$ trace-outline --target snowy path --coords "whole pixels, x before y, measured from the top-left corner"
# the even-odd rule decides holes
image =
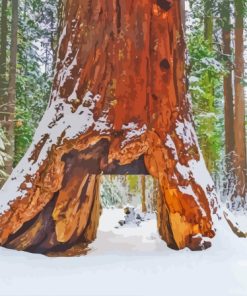
[[[100,227],[97,240],[92,244],[92,251],[86,256],[71,258],[49,258],[42,256],[12,251],[0,248],[0,296],[84,296],[98,295],[103,296],[141,296],[162,295],[175,296],[179,295],[192,296],[208,296],[247,295],[247,240],[235,238],[231,235],[219,236],[213,248],[203,252],[192,252],[185,250],[178,252],[168,249],[157,235],[155,220],[143,222],[140,227],[126,227],[115,229],[117,222],[121,217],[119,210],[105,210],[101,218]]]

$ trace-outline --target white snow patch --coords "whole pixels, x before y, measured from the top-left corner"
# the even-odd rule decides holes
[[[190,172],[189,166],[187,166],[183,165],[178,162],[176,165],[176,168],[183,178],[183,179],[188,180],[189,180],[191,175],[191,170]]]
[[[110,129],[111,129],[113,125],[111,124],[109,124],[108,119],[108,111],[104,111],[102,116],[96,121],[94,130],[99,131],[100,133],[104,132],[104,134],[108,134],[110,133]]]
[[[138,124],[133,122],[131,122],[125,125],[122,125],[122,130],[137,129],[138,128]]]
[[[218,212],[220,216],[223,214],[221,209],[220,200],[216,193],[214,184],[210,175],[207,169],[201,150],[199,149],[199,160],[193,159],[189,161],[187,165],[182,165],[179,161],[176,165],[177,171],[181,174],[183,178],[187,180],[194,179],[196,183],[200,185],[206,196],[208,196],[210,204],[218,207]],[[176,126],[176,132],[179,137],[183,140],[184,144],[192,145],[196,145],[199,147],[198,140],[196,136],[194,128],[192,123],[185,120],[183,122],[177,121]],[[218,225],[218,218],[216,215],[212,215],[214,225]]]
[[[137,127],[139,126],[135,123],[131,122],[132,123],[128,123],[128,125],[124,125],[122,126],[122,130],[126,130],[127,132],[125,136],[125,140],[121,143],[121,147],[123,147],[130,142],[133,138],[137,138],[144,134],[147,130],[147,127],[145,123],[142,127]]]
[[[111,296],[145,296],[166,294],[176,296],[184,295],[197,296],[217,295],[222,296],[247,296],[247,283],[246,279],[247,269],[247,240],[235,237],[222,225],[221,230],[213,241],[213,245],[210,249],[200,252],[192,252],[186,249],[181,251],[175,251],[168,249],[157,233],[155,220],[145,221],[138,227],[123,228],[115,229],[114,227],[123,215],[121,210],[104,210],[100,220],[99,230],[96,241],[91,245],[92,250],[85,256],[70,258],[50,258],[43,256],[14,251],[0,248],[0,260],[1,264],[0,279],[1,295],[6,296],[58,296],[100,296],[104,295]]]
[[[200,160],[198,161],[194,159],[189,161],[188,166],[182,165],[178,162],[176,165],[176,168],[178,171],[183,177],[183,178],[187,180],[194,179],[196,183],[200,185],[205,194],[205,195],[209,197],[209,203],[213,202],[215,206],[218,206],[218,213],[221,214],[220,204],[220,200],[215,191],[214,184],[210,175],[206,167],[201,151],[199,151],[200,155]],[[214,216],[213,214],[212,218],[215,225],[218,224],[218,217]],[[218,202],[216,205],[216,197]]]
[[[185,144],[192,145],[196,143],[194,130],[193,125],[192,123],[186,120],[185,120],[182,122],[177,120],[176,123],[176,127],[175,129],[176,133],[183,142]]]
[[[63,67],[60,71],[59,73],[60,73],[58,77],[59,84],[59,88],[63,87],[64,85],[64,84],[71,75],[72,74],[72,70],[77,66],[77,62],[78,50],[77,52],[73,58],[72,62],[67,65],[66,66],[66,61],[69,57],[70,54],[72,54],[72,49],[70,49],[66,54],[66,55],[63,62]],[[71,43],[68,47],[70,48],[72,45]],[[79,81],[79,78],[78,79]],[[78,84],[78,81],[77,82]]]
[[[32,188],[33,184],[31,182],[27,182],[26,185],[27,188]]]
[[[178,157],[176,147],[174,142],[169,134],[167,134],[165,144],[167,147],[171,149],[173,155],[175,160],[178,160]]]
[[[201,59],[201,63],[205,64],[204,65],[213,67],[215,71],[220,72],[224,71],[224,68],[221,63],[214,58],[209,57],[205,57]]]
[[[32,144],[23,158],[14,170],[7,182],[5,183],[0,192],[0,214],[9,209],[9,202],[17,197],[24,197],[27,192],[24,190],[20,190],[20,186],[25,180],[26,176],[34,177],[35,174],[44,160],[47,158],[48,154],[51,149],[52,145],[57,144],[63,132],[65,132],[65,139],[71,139],[76,138],[78,135],[86,133],[90,129],[100,131],[106,135],[111,126],[107,124],[107,115],[105,114],[97,124],[93,117],[93,111],[97,102],[101,99],[100,95],[94,95],[90,92],[87,92],[84,97],[82,103],[75,112],[70,111],[72,107],[70,104],[66,104],[63,100],[52,101],[50,106],[46,111],[36,132]],[[38,157],[37,161],[29,160],[35,147],[46,134],[48,137],[42,148]],[[83,107],[84,102],[87,102],[87,107]]]
[[[190,78],[189,76],[189,82],[191,83],[195,83],[199,81],[199,78],[195,76],[191,76]]]
[[[200,209],[200,210],[202,214],[202,216],[206,217],[207,216],[205,211],[201,206],[199,200],[197,196],[194,192],[191,186],[191,185],[187,186],[178,186],[179,189],[181,193],[192,196]]]
[[[60,46],[62,42],[66,35],[67,31],[67,24],[66,24],[63,29],[63,30],[59,39],[59,43],[58,41],[59,46]],[[60,62],[60,60],[58,56],[56,63],[57,66],[58,62]]]

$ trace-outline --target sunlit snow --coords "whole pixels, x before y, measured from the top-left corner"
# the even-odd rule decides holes
[[[192,252],[186,249],[181,251],[175,251],[168,249],[157,233],[156,228],[156,223],[154,219],[143,222],[139,227],[134,226],[115,228],[123,214],[122,210],[105,209],[102,215],[97,239],[91,246],[91,250],[87,256],[68,258],[50,258],[43,256],[8,250],[0,247],[0,295],[5,296],[97,296],[149,296],[153,295],[192,296],[207,296],[211,295],[226,296],[247,295],[247,240],[237,238],[227,229],[222,228],[218,235],[212,248],[201,252]]]

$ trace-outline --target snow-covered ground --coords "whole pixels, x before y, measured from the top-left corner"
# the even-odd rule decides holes
[[[0,296],[57,296],[89,296],[93,295],[108,296],[141,296],[162,295],[175,296],[179,295],[190,296],[208,296],[247,295],[247,240],[235,238],[230,232],[223,229],[216,239],[212,248],[201,252],[192,252],[188,250],[178,251],[169,250],[157,235],[155,218],[144,222],[138,227],[133,225],[116,228],[119,220],[123,217],[122,210],[114,210],[108,209],[103,212],[100,223],[100,227],[96,241],[91,246],[91,250],[87,256],[68,258],[50,258],[43,256],[24,253],[0,248]]]

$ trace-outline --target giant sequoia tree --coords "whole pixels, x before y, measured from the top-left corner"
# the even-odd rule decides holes
[[[184,63],[185,48],[181,21],[180,0],[145,0],[141,1],[101,0],[79,1],[67,0],[64,18],[64,27],[59,46],[54,80],[49,105],[35,135],[32,145],[1,191],[0,204],[0,244],[9,248],[44,253],[72,250],[79,245],[84,247],[95,238],[100,213],[99,190],[99,182],[100,174],[149,174],[158,180],[160,190],[157,203],[158,227],[161,236],[170,247],[177,249],[188,247],[193,250],[210,247],[210,240],[215,234],[214,217],[219,207],[212,182],[206,169],[198,144],[194,129],[189,100],[186,94]]]

